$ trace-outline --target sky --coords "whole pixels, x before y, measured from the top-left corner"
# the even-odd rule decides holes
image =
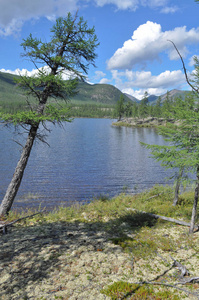
[[[8,0],[0,0],[0,71],[15,74],[27,72],[31,75],[35,72],[33,64],[22,57],[23,49],[20,44],[31,32],[34,37],[40,38],[44,41],[49,39],[51,29],[57,17],[66,16],[68,12],[75,13],[78,9],[78,15],[87,20],[90,27],[94,26],[100,44],[97,50],[96,68],[90,67],[87,77],[88,83],[104,83],[113,85],[122,91],[141,100],[146,90],[151,95],[161,95],[173,89],[189,90],[183,71],[182,64],[176,51],[169,40],[173,41],[182,55],[189,77],[194,70],[193,61],[193,56],[199,56],[199,24],[198,20],[199,10],[199,4],[192,0]]]

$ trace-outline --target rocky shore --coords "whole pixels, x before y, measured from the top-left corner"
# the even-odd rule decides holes
[[[124,126],[141,127],[154,127],[162,125],[166,125],[168,123],[173,123],[177,124],[179,122],[177,122],[173,119],[169,119],[153,117],[149,117],[147,118],[123,118],[119,121],[113,123],[113,125],[118,126]]]

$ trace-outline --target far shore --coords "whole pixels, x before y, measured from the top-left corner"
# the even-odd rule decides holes
[[[132,118],[122,118],[122,119],[112,123],[112,125],[117,126],[136,127],[156,127],[161,125],[164,126],[168,123],[178,124],[178,122],[171,118],[159,118],[155,117],[139,118],[134,118],[130,117]]]

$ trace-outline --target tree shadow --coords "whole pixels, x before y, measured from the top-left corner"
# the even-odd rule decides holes
[[[58,273],[62,271],[63,264],[68,266],[67,272],[70,272],[70,266],[75,259],[78,259],[82,252],[91,249],[95,252],[103,251],[108,241],[110,242],[112,238],[123,236],[124,229],[130,231],[139,230],[144,226],[152,227],[156,224],[156,220],[144,214],[136,213],[130,213],[125,216],[104,222],[96,222],[84,223],[76,222],[72,223],[62,222],[47,223],[26,227],[17,227],[9,228],[8,234],[0,236],[1,247],[0,248],[0,270],[2,274],[0,282],[0,299],[29,299],[26,290],[27,286],[35,287],[41,281],[50,279],[53,271]],[[53,285],[49,290],[49,297],[54,291]],[[106,249],[106,253],[114,251],[113,248]],[[60,283],[59,289],[65,289]],[[33,296],[34,298],[34,291],[32,291]],[[16,297],[16,294],[21,296]]]

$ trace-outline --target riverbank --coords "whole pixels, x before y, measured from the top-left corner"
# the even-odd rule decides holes
[[[177,125],[178,123],[173,119],[169,119],[153,117],[149,117],[147,118],[123,118],[119,121],[112,123],[112,125],[117,126],[135,127],[157,127],[161,125],[165,126],[168,123],[173,123]]]
[[[199,233],[195,232],[193,236],[188,236],[188,228],[171,223],[155,220],[147,215],[131,210],[137,209],[160,214],[177,219],[190,220],[193,196],[191,192],[181,195],[178,207],[172,207],[173,194],[169,187],[163,188],[158,186],[149,191],[146,191],[138,195],[128,195],[122,194],[112,199],[103,197],[87,205],[81,206],[77,204],[72,207],[59,209],[50,213],[35,216],[29,219],[25,219],[8,230],[8,234],[0,236],[1,243],[0,252],[0,268],[1,272],[0,285],[0,299],[12,300],[19,299],[89,299],[174,299],[197,299],[195,294],[199,291],[198,283],[182,284],[186,280],[198,276],[199,272],[198,260],[199,240]],[[181,277],[179,270],[173,264],[173,259],[186,266],[189,271],[189,276]],[[20,216],[13,213],[10,216],[10,221]],[[144,284],[147,280],[148,284]]]

